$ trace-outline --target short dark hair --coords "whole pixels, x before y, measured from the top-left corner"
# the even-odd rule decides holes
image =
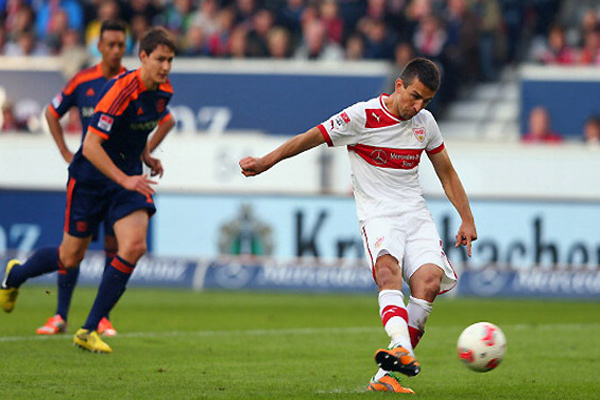
[[[140,40],[139,51],[141,55],[142,50],[149,56],[159,45],[163,45],[167,46],[170,50],[175,51],[176,47],[175,42],[169,32],[165,28],[161,27],[153,27],[144,33]]]
[[[123,32],[125,35],[127,30],[125,23],[121,21],[115,20],[107,20],[103,22],[102,22],[100,30],[100,39],[101,39],[104,32],[109,31],[118,31]]]
[[[406,87],[412,83],[416,77],[421,83],[434,92],[437,92],[439,88],[441,79],[439,69],[435,63],[425,58],[415,58],[409,62],[401,73],[400,77],[403,81],[404,87]]]

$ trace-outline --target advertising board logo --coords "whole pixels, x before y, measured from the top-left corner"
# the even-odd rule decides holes
[[[220,227],[219,240],[219,253],[229,255],[264,256],[273,254],[273,247],[272,228],[268,225],[257,218],[254,214],[252,207],[248,203],[241,206],[238,215],[231,220],[225,223]]]

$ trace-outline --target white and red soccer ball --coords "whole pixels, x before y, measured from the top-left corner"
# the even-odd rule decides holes
[[[467,327],[461,334],[458,340],[457,347],[458,355],[461,361],[469,368],[478,372],[487,372],[497,367],[504,357],[507,347],[505,336],[499,327],[489,322],[478,322]]]

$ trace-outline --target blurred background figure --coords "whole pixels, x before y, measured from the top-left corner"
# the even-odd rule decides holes
[[[363,36],[358,33],[354,33],[346,39],[345,50],[345,59],[351,61],[358,61],[364,59],[365,47]]]
[[[551,129],[551,120],[547,110],[543,107],[539,106],[532,109],[529,116],[529,131],[524,135],[523,140],[526,143],[558,143],[563,141],[563,137]]]
[[[328,40],[327,36],[327,32],[323,23],[319,20],[313,20],[303,25],[302,43],[296,51],[294,56],[296,59],[311,60],[338,60],[343,59],[344,54],[342,48],[334,42]]]
[[[586,144],[595,147],[600,147],[600,115],[591,115],[585,122],[583,132],[583,138]]]
[[[1,131],[6,132],[21,131],[26,129],[26,124],[16,118],[14,111],[14,104],[10,101],[5,101],[1,108],[2,112]]]
[[[275,27],[268,32],[267,40],[268,42],[268,49],[269,53],[268,56],[275,59],[285,59],[290,57],[290,34],[285,28],[281,27]]]
[[[544,64],[572,65],[575,61],[575,50],[567,43],[565,30],[563,26],[555,23],[549,31],[547,39],[545,43],[537,43],[532,51],[532,61],[538,62]]]

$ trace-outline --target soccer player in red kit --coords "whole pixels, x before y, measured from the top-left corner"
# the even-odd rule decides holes
[[[328,146],[347,146],[353,178],[354,194],[366,256],[379,290],[378,297],[380,316],[386,332],[391,340],[389,347],[376,350],[375,359],[380,368],[368,385],[367,390],[415,393],[410,389],[402,386],[395,371],[410,376],[418,375],[421,368],[414,354],[414,350],[423,334],[425,325],[437,295],[454,288],[457,278],[443,250],[440,238],[423,196],[418,177],[418,167],[423,151],[429,157],[448,197],[463,220],[456,237],[456,246],[465,245],[471,256],[471,242],[478,238],[467,196],[445,148],[444,141],[433,116],[425,108],[440,86],[440,73],[435,64],[428,59],[418,58],[410,61],[395,83],[395,92],[352,105],[315,127],[294,137],[264,157],[246,157],[239,162],[244,176],[253,176],[264,172],[280,161],[327,142]],[[402,291],[403,280],[409,285],[411,295],[406,306]]]
[[[149,154],[148,136],[163,119],[172,118],[167,106],[174,92],[168,78],[175,52],[175,42],[164,28],[152,28],[141,38],[139,54],[141,67],[123,74],[107,83],[100,94],[82,146],[75,155],[69,169],[69,178],[67,188],[67,204],[63,239],[60,247],[39,249],[22,265],[16,260],[9,261],[0,290],[0,305],[6,313],[14,309],[20,286],[29,278],[59,270],[76,268],[83,258],[93,235],[102,221],[108,219],[113,227],[118,245],[117,253],[103,274],[96,299],[85,323],[74,335],[74,344],[91,352],[110,353],[113,349],[100,338],[97,331],[100,320],[108,314],[125,289],[138,261],[146,252],[146,242],[149,219],[156,210],[152,196],[155,182],[142,172],[142,160],[151,170],[153,175],[162,176],[163,168],[160,161]]]

